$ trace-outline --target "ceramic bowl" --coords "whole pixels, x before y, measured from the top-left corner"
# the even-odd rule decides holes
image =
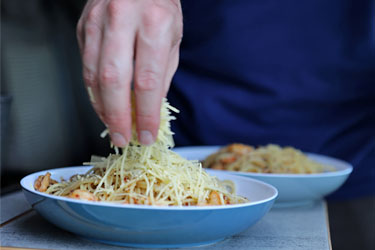
[[[47,170],[28,175],[21,180],[23,191],[29,203],[36,210],[46,219],[54,225],[88,239],[105,243],[123,246],[152,248],[161,247],[171,248],[176,247],[189,247],[214,243],[228,237],[242,232],[257,222],[270,210],[277,195],[277,190],[272,186],[262,182],[244,177],[231,175],[226,173],[207,171],[221,179],[229,179],[235,183],[238,194],[249,199],[250,203],[222,206],[192,207],[164,207],[140,205],[117,204],[106,202],[97,202],[83,201],[45,194],[34,190],[33,184],[38,176],[50,172],[52,178],[57,180],[61,178],[68,179],[71,175],[84,173],[91,167],[83,166]]]
[[[224,172],[236,175],[253,178],[270,184],[278,189],[279,194],[277,198],[275,206],[294,206],[308,204],[318,199],[321,199],[337,190],[346,181],[353,169],[352,165],[344,161],[330,157],[318,154],[306,153],[309,158],[322,164],[332,166],[335,171],[330,171],[327,168],[325,172],[314,174],[283,174],[261,173],[239,172],[235,171],[211,170],[215,172]],[[209,155],[219,150],[221,146],[197,146],[195,147],[184,147],[176,148],[173,150],[188,159],[203,160]]]

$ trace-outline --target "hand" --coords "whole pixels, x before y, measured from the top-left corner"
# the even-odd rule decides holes
[[[83,77],[89,92],[92,104],[99,117],[108,127],[112,141],[116,146],[123,147],[131,140],[131,82],[134,81],[137,132],[140,143],[147,145],[153,143],[157,136],[160,120],[160,110],[162,98],[166,95],[172,78],[177,68],[179,57],[179,47],[182,36],[182,12],[179,0],[88,0],[77,26],[77,35],[83,63]]]

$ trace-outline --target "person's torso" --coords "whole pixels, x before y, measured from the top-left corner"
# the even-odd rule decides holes
[[[175,76],[168,97],[171,103],[182,110],[177,119],[172,125],[175,135],[176,145],[221,145],[233,142],[239,142],[255,145],[274,143],[293,146],[308,151],[330,155],[352,162],[356,168],[351,179],[346,185],[352,187],[364,182],[369,183],[374,180],[375,150],[375,110],[374,31],[374,4],[370,1],[244,1],[195,1],[183,3],[184,19],[184,35],[181,51],[180,66]],[[361,193],[369,192],[370,184],[362,187]],[[371,168],[372,174],[368,174]]]

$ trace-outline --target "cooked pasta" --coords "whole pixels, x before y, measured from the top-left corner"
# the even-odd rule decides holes
[[[203,162],[203,167],[223,170],[247,172],[266,173],[281,173],[304,174],[320,173],[327,169],[333,169],[328,166],[325,166],[314,161],[309,158],[301,151],[292,147],[282,147],[272,144],[265,146],[261,146],[257,148],[242,144],[232,144],[222,148],[217,152],[207,157]]]
[[[170,206],[188,206],[223,205],[247,202],[246,198],[235,195],[235,185],[229,181],[221,181],[205,172],[200,162],[187,160],[170,150],[174,145],[170,128],[170,120],[174,119],[170,111],[179,112],[175,108],[171,107],[165,99],[162,104],[160,128],[156,142],[149,146],[143,146],[138,142],[134,123],[132,127],[132,138],[129,145],[119,150],[115,148],[116,153],[105,158],[93,157],[91,162],[85,164],[94,165],[86,174],[73,176],[69,179],[55,184],[49,176],[42,176],[39,182],[51,182],[44,191],[49,194],[93,201],[107,201],[119,203]],[[39,184],[34,187],[39,190]]]

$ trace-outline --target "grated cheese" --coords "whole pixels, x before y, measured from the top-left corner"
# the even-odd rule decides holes
[[[215,177],[211,176],[203,170],[200,162],[187,160],[171,150],[174,146],[173,133],[170,128],[170,123],[175,117],[171,115],[171,111],[178,113],[179,111],[173,107],[164,99],[162,103],[160,125],[159,131],[155,143],[149,146],[142,145],[138,142],[135,124],[135,114],[133,109],[132,138],[127,146],[121,149],[115,148],[115,154],[111,154],[106,158],[93,157],[91,162],[85,163],[94,166],[84,175],[74,177],[70,180],[51,185],[46,192],[54,195],[69,196],[76,188],[92,193],[97,201],[108,201],[121,203],[170,206],[209,205],[210,201],[209,195],[214,191],[218,192],[221,205],[248,202],[245,198],[235,195],[235,189],[233,183],[228,181],[221,182]],[[109,132],[105,130],[100,136],[106,136]]]

